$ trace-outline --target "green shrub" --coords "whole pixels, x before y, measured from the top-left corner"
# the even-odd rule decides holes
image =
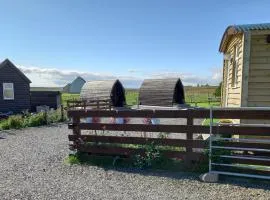
[[[17,115],[13,115],[15,116],[10,116],[7,121],[8,121],[8,125],[10,129],[18,129],[23,128],[24,122],[23,118],[21,117],[23,116]]]
[[[6,130],[10,129],[8,122],[8,120],[3,120],[2,122],[1,120],[0,126],[0,130]]]
[[[219,97],[221,96],[222,84],[222,83],[221,81],[218,87],[217,87],[214,93],[214,96]]]
[[[56,109],[58,110],[53,110],[48,112],[48,122],[50,123],[54,123],[64,121],[68,120],[67,119],[66,115],[64,112],[63,118],[62,120],[62,116],[61,109]]]
[[[29,117],[27,121],[28,121],[27,124],[27,126],[32,127],[40,126],[42,125],[46,125],[47,123],[47,118],[46,113],[42,112],[39,113],[35,114],[34,114]]]
[[[135,155],[134,160],[134,166],[139,168],[141,169],[150,168],[154,165],[156,165],[156,163],[160,162],[162,158],[160,153],[155,144],[154,143],[150,143],[152,144],[145,145],[145,154],[143,155],[137,154],[139,155]]]
[[[80,160],[79,160],[78,156],[74,155],[70,155],[66,158],[65,162],[71,164],[80,164]]]

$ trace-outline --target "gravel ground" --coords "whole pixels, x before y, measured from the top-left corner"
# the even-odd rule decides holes
[[[64,158],[69,154],[67,136],[71,131],[67,129],[67,125],[56,125],[51,127],[31,128],[22,130],[10,131],[6,139],[0,139],[0,199],[88,199],[205,199],[270,199],[270,186],[269,182],[256,182],[245,179],[238,180],[234,179],[229,179],[216,183],[211,184],[198,181],[198,175],[183,173],[155,172],[146,172],[106,170],[92,166],[68,165],[64,163]]]

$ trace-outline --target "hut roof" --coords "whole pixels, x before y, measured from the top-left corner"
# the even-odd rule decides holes
[[[117,106],[121,107],[122,106],[126,103],[125,98],[125,92],[124,88],[119,80],[102,80],[100,81],[90,81],[85,83],[81,90],[81,94],[80,95],[81,99],[100,99],[98,100],[107,99],[105,100],[110,99],[112,102],[113,106]]]
[[[139,96],[139,104],[143,105],[162,106],[171,106],[174,104],[172,103],[177,103],[182,104],[174,101],[177,95],[180,95],[181,100],[185,101],[184,100],[184,91],[182,83],[180,79],[178,78],[170,78],[166,79],[145,79],[142,84],[140,89]],[[178,94],[179,91],[182,94]]]
[[[235,25],[231,25],[227,27],[224,33],[220,44],[219,49],[220,52],[224,52],[227,46],[228,42],[231,38],[233,35],[242,33],[249,32],[255,30],[270,30],[270,23],[261,23],[259,24],[251,24]]]

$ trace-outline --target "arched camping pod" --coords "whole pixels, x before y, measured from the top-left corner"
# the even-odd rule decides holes
[[[81,90],[80,97],[83,100],[106,100],[110,99],[112,103],[112,106],[117,107],[123,107],[126,103],[125,95],[125,91],[123,86],[119,80],[103,80],[101,81],[90,81],[85,83]]]
[[[144,80],[141,86],[139,93],[139,103],[140,105],[161,106],[168,106],[166,107],[172,106],[175,104],[184,104],[185,102],[184,87],[180,79],[174,78],[169,78],[167,79],[148,79]]]

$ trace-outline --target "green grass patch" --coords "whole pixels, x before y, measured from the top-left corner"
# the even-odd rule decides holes
[[[137,105],[138,104],[138,100],[139,92],[135,90],[126,90],[126,95],[125,93],[126,97],[126,104],[129,106]]]
[[[202,125],[206,126],[210,126],[210,119],[208,118],[204,120],[202,124]],[[218,119],[213,119],[213,124],[215,124],[219,123],[220,120]]]
[[[77,153],[68,157],[64,162],[71,164],[80,164],[93,165],[107,168],[108,167],[132,168],[143,169],[153,169],[173,171],[182,171],[203,172],[207,171],[208,163],[194,163],[192,167],[186,168],[185,164],[182,160],[176,159],[172,159],[168,158],[163,155],[163,151],[178,151],[180,152],[185,150],[181,147],[162,146],[152,143],[144,145],[128,144],[118,144],[98,143],[100,144],[94,143],[87,143],[87,145],[103,147],[117,147],[137,149],[144,149],[146,153],[140,154],[141,153],[136,154],[129,158],[125,157],[117,156],[104,156],[90,155],[86,153]]]
[[[116,156],[104,156],[90,155],[86,153],[77,153],[73,155],[69,155],[65,160],[65,163],[73,165],[74,164],[86,165],[97,166],[105,168],[127,168],[141,169],[139,170],[146,169],[160,170],[177,171],[181,171],[185,170],[185,167],[183,161],[175,159],[170,159],[162,158],[156,159],[154,162],[150,157],[148,161],[152,160],[150,165],[146,164],[145,158],[138,158],[138,155],[131,158],[128,158]]]
[[[33,114],[27,113],[24,115],[15,115],[11,116],[7,119],[1,121],[0,124],[0,130],[17,129],[19,129],[27,127],[33,127],[45,125],[58,122],[66,121],[67,119],[66,113],[65,112],[63,116],[64,118],[62,120],[62,114],[60,109],[52,111],[50,111],[46,113],[45,112],[35,113]]]
[[[210,108],[211,106],[214,107],[220,107],[220,102],[214,102],[208,103],[210,102],[195,103],[188,103],[187,101],[187,105],[188,104],[191,106],[201,107],[206,108]]]
[[[79,100],[80,96],[80,94],[76,94],[66,93],[62,93],[61,97],[62,101],[62,104],[65,108],[67,105],[67,101],[70,100]]]
[[[212,86],[206,87],[191,87],[187,86],[185,89],[185,97],[186,103],[192,106],[206,107],[215,106],[213,107],[218,107],[220,106],[220,102],[208,102],[208,97],[213,97],[216,87]],[[129,106],[137,105],[138,103],[139,89],[126,89],[125,96],[126,94],[126,104]],[[67,100],[79,100],[80,96],[79,94],[62,93],[62,103],[66,108],[67,104]]]

